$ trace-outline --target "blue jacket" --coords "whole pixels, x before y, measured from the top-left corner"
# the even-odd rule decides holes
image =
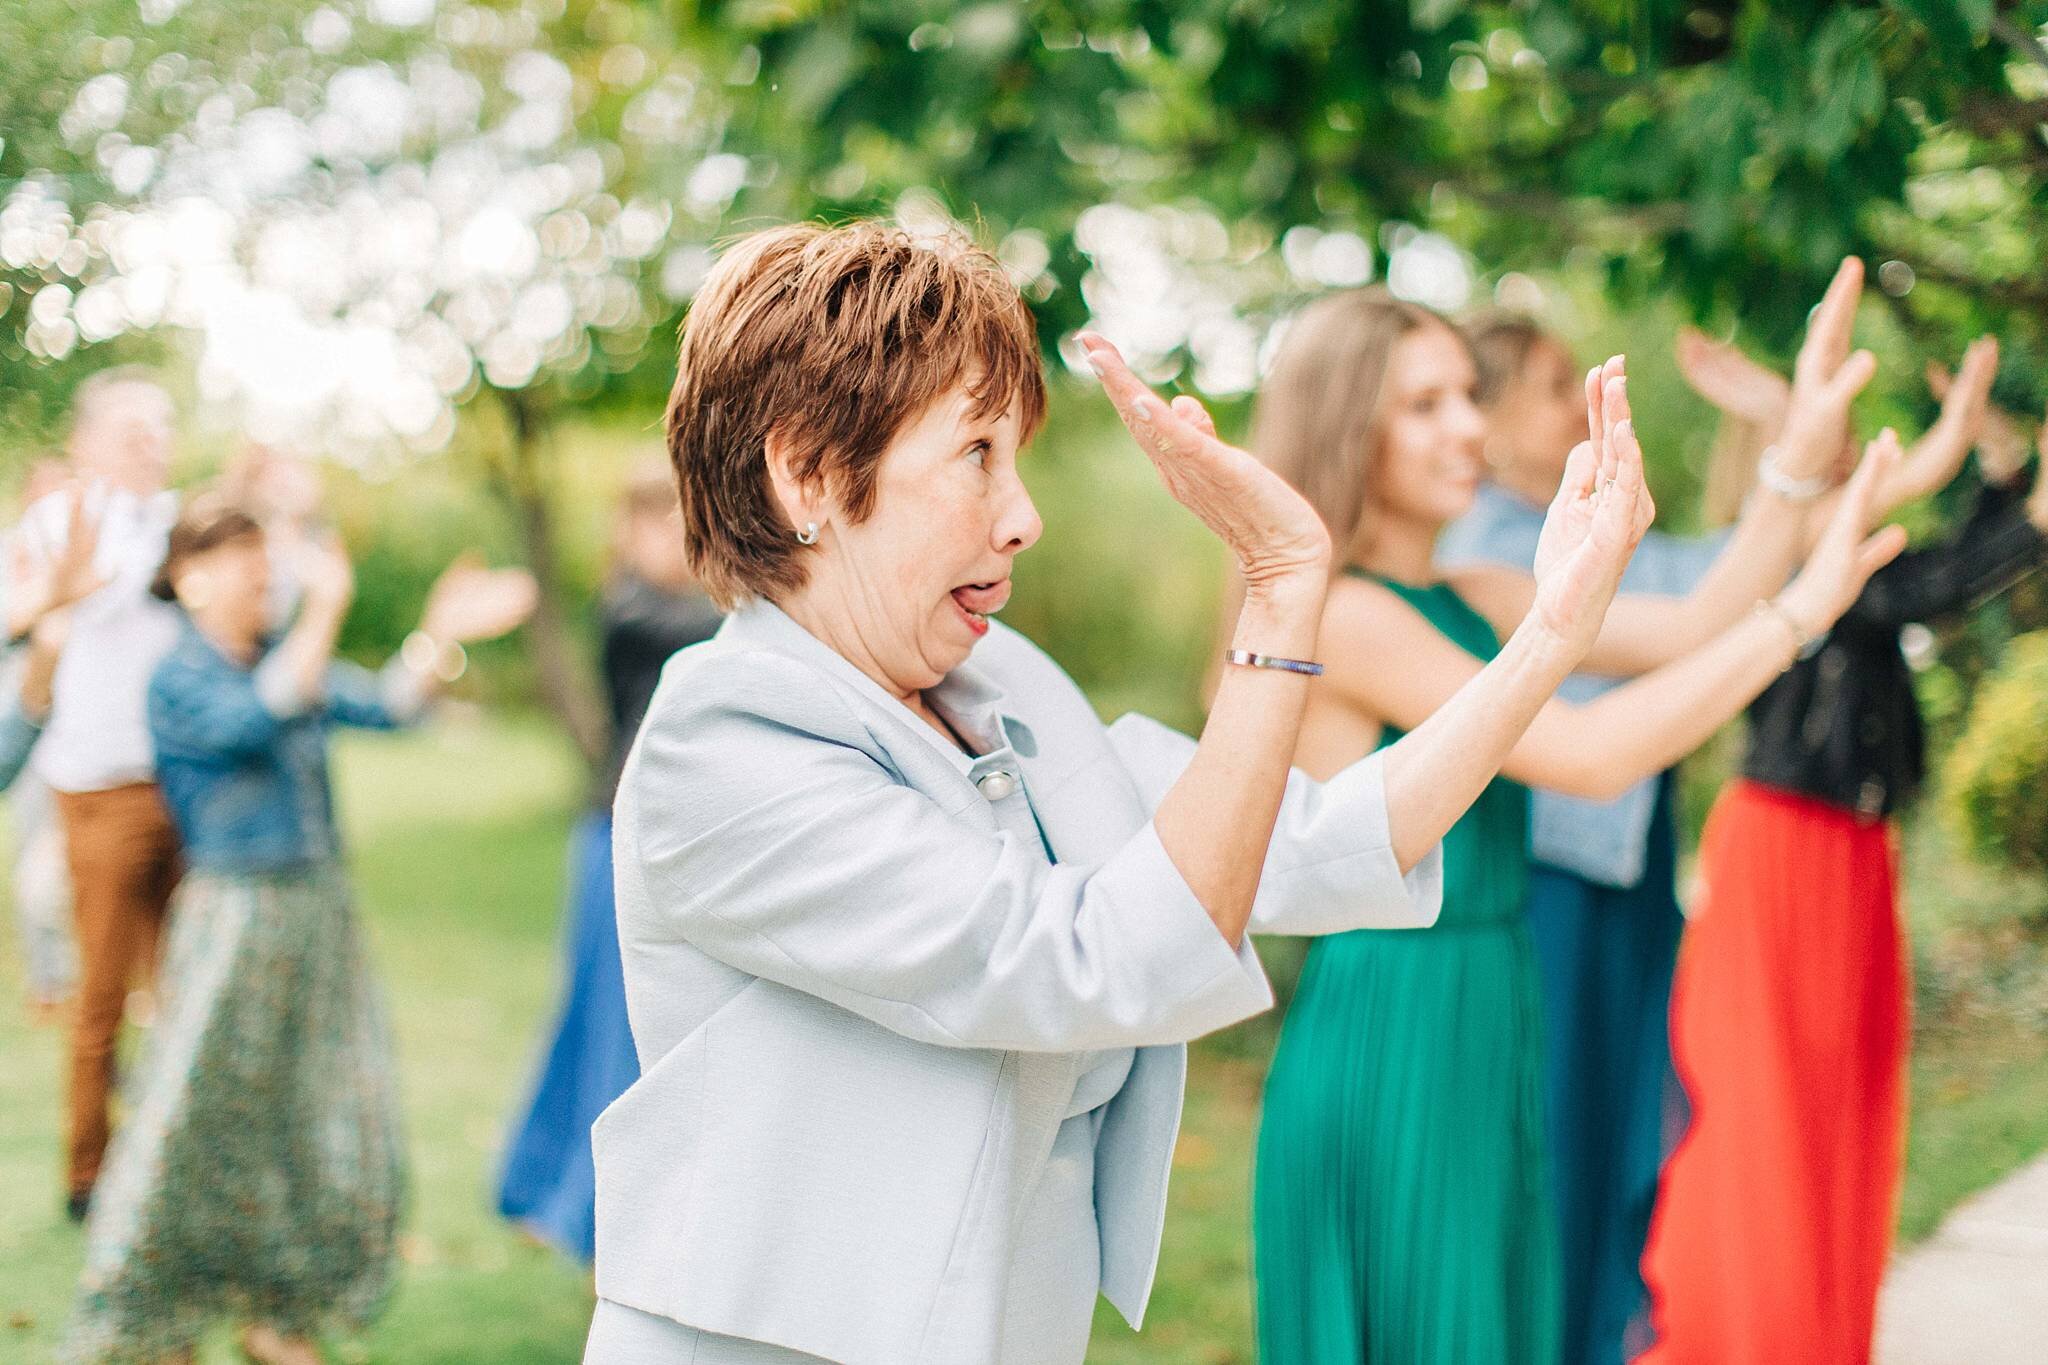
[[[411,721],[424,698],[410,674],[396,665],[380,677],[351,664],[331,664],[323,697],[302,696],[273,652],[250,668],[232,661],[186,620],[179,641],[152,676],[147,695],[147,714],[163,796],[178,828],[187,865],[195,871],[238,874],[282,872],[331,860],[339,850],[327,770],[326,733],[330,723],[388,730]]]
[[[1536,860],[1599,884],[1627,890],[1642,881],[1660,776],[1644,780],[1613,801],[1600,802],[1535,788],[1531,803],[1531,854]],[[1492,484],[1482,484],[1472,509],[1446,530],[1437,547],[1436,561],[1445,569],[1485,564],[1531,570],[1545,513]],[[1621,590],[1629,593],[1682,595],[1690,592],[1725,544],[1725,534],[1685,539],[1653,531],[1644,538],[1623,575]],[[1569,678],[1557,694],[1569,702],[1584,703],[1627,680],[1580,674]]]
[[[20,703],[18,693],[10,688],[4,700],[0,700],[0,791],[10,787],[26,765],[31,752],[41,733],[41,725],[26,714]]]

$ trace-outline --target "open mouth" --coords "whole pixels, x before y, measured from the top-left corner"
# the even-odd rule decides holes
[[[988,618],[1001,610],[1009,598],[1011,589],[1008,579],[991,582],[963,585],[952,590],[951,596],[968,627],[978,637],[985,634],[989,627]]]

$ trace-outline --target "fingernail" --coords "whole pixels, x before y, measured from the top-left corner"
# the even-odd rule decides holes
[[[1150,398],[1140,398],[1133,402],[1132,407],[1133,415],[1140,420],[1149,422],[1155,419],[1154,404]]]
[[[1633,438],[1632,419],[1625,418],[1616,424],[1615,433],[1618,438]]]

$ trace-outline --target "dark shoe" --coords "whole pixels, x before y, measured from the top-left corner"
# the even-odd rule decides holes
[[[66,1196],[65,1210],[68,1220],[75,1224],[82,1224],[86,1219],[93,1191],[89,1190],[75,1191]]]

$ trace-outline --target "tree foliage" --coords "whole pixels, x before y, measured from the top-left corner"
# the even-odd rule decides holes
[[[1623,298],[1676,290],[1699,317],[1739,320],[1769,344],[1784,346],[1842,253],[1899,263],[1882,280],[1910,324],[1945,332],[1993,325],[2040,351],[2040,322],[2048,55],[2038,35],[2048,4],[1958,0],[1841,4],[1708,0],[1527,0],[1482,5],[1425,0],[1040,0],[972,5],[865,0],[839,5],[729,0],[696,5],[686,26],[693,41],[722,52],[737,99],[732,138],[774,169],[749,202],[770,213],[870,211],[919,186],[934,189],[957,211],[1045,234],[1056,292],[1046,303],[1053,326],[1072,325],[1086,313],[1073,227],[1087,206],[1106,200],[1197,201],[1270,243],[1295,224],[1353,223],[1376,236],[1390,222],[1442,229],[1494,269],[1545,268],[1570,257],[1598,262]]]

